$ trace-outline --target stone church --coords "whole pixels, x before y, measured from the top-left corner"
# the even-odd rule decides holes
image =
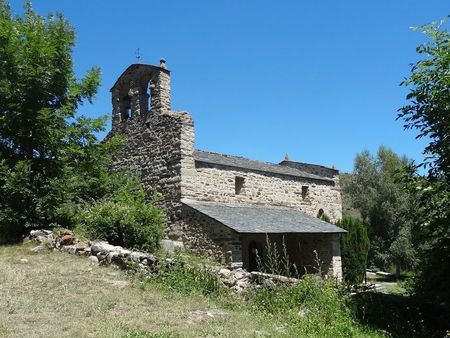
[[[338,171],[333,168],[291,161],[286,159],[278,164],[267,163],[234,156],[194,149],[194,123],[188,112],[171,112],[170,72],[166,67],[166,62],[162,59],[159,66],[132,63],[120,76],[112,88],[112,129],[108,137],[120,134],[124,137],[124,150],[115,160],[115,167],[129,169],[139,174],[145,189],[150,196],[156,190],[164,199],[163,205],[167,211],[166,237],[170,239],[183,241],[184,246],[192,252],[209,256],[220,262],[253,270],[257,269],[257,256],[263,260],[266,255],[266,237],[280,249],[284,241],[291,262],[295,264],[300,272],[313,272],[317,267],[318,256],[321,270],[330,276],[341,278],[340,236],[346,231],[316,217],[324,212],[333,222],[341,218],[342,207]]]

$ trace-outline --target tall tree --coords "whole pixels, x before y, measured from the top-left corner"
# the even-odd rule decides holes
[[[412,66],[410,76],[401,84],[411,89],[408,95],[409,104],[401,108],[397,118],[404,120],[404,128],[418,131],[417,138],[427,138],[428,144],[423,151],[427,158],[417,166],[424,166],[428,171],[426,177],[416,176],[413,167],[405,181],[411,192],[415,193],[419,202],[419,216],[414,225],[414,234],[420,245],[420,254],[421,262],[416,282],[416,292],[435,300],[450,302],[450,291],[448,287],[450,283],[450,33],[444,28],[445,20],[415,28],[428,36],[429,41],[419,46],[417,50],[422,59]]]
[[[402,234],[402,248],[405,244],[412,250],[411,242],[405,242],[411,237],[403,236],[407,231],[402,229],[410,226],[413,218],[413,201],[410,193],[406,191],[397,178],[399,172],[411,163],[406,157],[400,157],[391,150],[381,145],[376,156],[372,156],[367,150],[356,156],[353,174],[345,179],[342,183],[343,192],[354,208],[358,210],[367,226],[370,241],[369,264],[384,269],[390,264],[395,264],[399,273],[401,267],[409,267],[413,264],[412,255],[406,255],[400,259],[399,244],[392,246],[400,234]]]
[[[338,221],[336,224],[349,232],[341,237],[341,249],[343,274],[344,280],[348,283],[353,285],[362,283],[365,275],[365,271],[367,267],[367,261],[369,246],[369,240],[365,224],[359,219],[348,216],[344,216],[343,219]]]
[[[0,234],[20,234],[26,227],[39,226],[48,226],[55,220],[63,205],[69,201],[74,190],[95,190],[94,184],[88,184],[93,177],[101,180],[99,171],[108,159],[104,155],[110,145],[100,145],[94,133],[103,130],[105,119],[90,119],[76,115],[77,108],[84,102],[92,100],[99,85],[99,68],[92,68],[83,79],[77,80],[74,73],[71,53],[75,43],[74,30],[62,14],[50,15],[45,18],[35,13],[28,1],[25,5],[25,13],[21,16],[13,15],[7,2],[0,0]]]

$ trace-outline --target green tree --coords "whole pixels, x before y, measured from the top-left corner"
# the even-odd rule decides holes
[[[343,275],[345,281],[348,283],[353,285],[362,283],[365,275],[365,270],[367,266],[367,261],[369,246],[369,240],[365,224],[359,219],[348,216],[344,216],[343,219],[337,222],[337,226],[341,227],[348,231],[348,233],[341,236],[341,251]]]
[[[415,175],[415,168],[411,169],[405,177],[405,182],[410,191],[416,195],[418,202],[418,215],[417,220],[413,225],[413,234],[419,244],[420,256],[420,261],[415,290],[431,299],[450,302],[450,292],[448,286],[450,282],[450,108],[450,35],[447,29],[443,28],[445,21],[438,22],[415,28],[428,36],[429,41],[419,46],[416,51],[421,55],[421,60],[412,66],[411,74],[401,85],[410,88],[410,93],[406,96],[410,103],[399,110],[398,119],[404,120],[404,128],[418,131],[417,138],[426,138],[429,144],[424,148],[425,160],[415,167],[424,166],[428,171],[426,177]]]
[[[344,196],[354,208],[358,210],[367,226],[371,245],[369,252],[369,264],[385,269],[391,264],[396,265],[398,272],[402,266],[409,267],[413,264],[412,260],[407,263],[399,260],[399,252],[395,250],[395,256],[392,245],[405,227],[409,227],[414,217],[414,200],[411,194],[405,190],[403,185],[398,178],[403,169],[412,163],[405,157],[400,157],[391,150],[381,145],[376,156],[372,156],[367,150],[356,156],[354,172],[341,183]],[[402,237],[402,243],[406,246],[405,240],[411,237]],[[412,246],[410,242],[407,246],[412,250]],[[405,260],[412,256],[406,255]],[[400,248],[397,244],[395,248]]]
[[[46,18],[36,14],[29,3],[25,3],[25,12],[23,16],[12,15],[7,1],[0,0],[0,185],[0,223],[4,233],[19,235],[26,227],[47,226],[54,220],[57,210],[67,199],[67,194],[72,192],[69,185],[74,183],[75,172],[82,172],[85,167],[95,162],[95,155],[109,147],[98,145],[95,133],[103,129],[105,118],[93,119],[76,116],[76,109],[85,101],[91,101],[95,94],[100,81],[98,68],[92,68],[82,80],[76,81],[71,54],[75,39],[74,31],[62,14],[50,15]]]

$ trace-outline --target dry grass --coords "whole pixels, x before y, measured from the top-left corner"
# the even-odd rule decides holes
[[[58,252],[43,252],[36,254],[31,253],[29,244],[22,246],[0,246],[0,337],[179,337],[204,337],[223,336],[228,337],[283,336],[285,328],[268,319],[249,312],[243,308],[231,309],[220,309],[219,303],[205,297],[182,295],[155,287],[143,286],[135,279],[131,279],[123,272],[110,267],[98,267],[87,259]],[[210,315],[204,315],[205,311],[210,311]],[[27,264],[20,261],[26,258]]]

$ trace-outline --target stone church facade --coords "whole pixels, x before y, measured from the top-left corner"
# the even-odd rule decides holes
[[[340,220],[342,207],[338,171],[332,168],[285,160],[278,164],[269,163],[194,149],[194,123],[188,112],[172,112],[170,101],[170,72],[166,67],[166,62],[162,59],[159,66],[133,64],[124,71],[112,88],[112,129],[108,137],[121,134],[124,139],[124,150],[115,160],[116,168],[126,168],[139,174],[144,188],[150,196],[156,190],[163,198],[163,205],[167,211],[166,237],[183,241],[185,247],[192,252],[215,258],[219,262],[243,266],[250,270],[257,269],[255,258],[256,252],[263,261],[266,254],[266,237],[280,249],[283,241],[287,248],[290,260],[301,271],[315,272],[318,257],[321,261],[320,269],[329,275],[341,279],[340,235],[346,231],[316,218],[319,213],[326,213],[333,221]]]

